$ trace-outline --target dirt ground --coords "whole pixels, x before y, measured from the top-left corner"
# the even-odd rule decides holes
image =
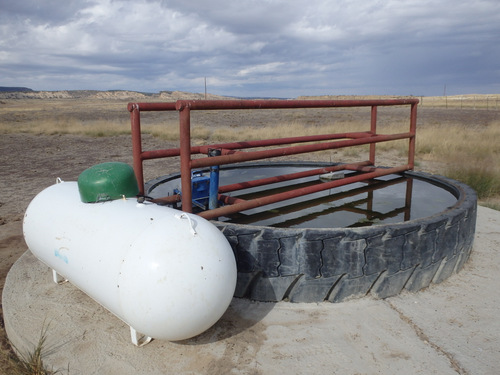
[[[29,203],[38,192],[55,183],[57,177],[67,181],[76,180],[81,172],[90,166],[107,161],[120,161],[132,164],[131,141],[129,136],[122,136],[102,138],[93,138],[82,136],[67,135],[55,136],[18,134],[0,135],[0,153],[2,160],[0,167],[0,288],[3,289],[6,276],[11,266],[27,249],[22,234],[22,221],[24,213]],[[1,320],[0,337],[0,374],[10,374],[8,357],[10,353],[10,347],[3,328],[3,315],[0,315]],[[153,163],[146,171],[145,178],[153,178],[157,172],[167,173],[176,170],[175,166],[164,165],[165,169],[161,168],[163,163]],[[143,142],[146,148],[155,148],[166,147],[165,143],[151,137],[145,137]]]
[[[1,134],[0,139],[0,153],[1,157],[0,172],[0,289],[3,289],[5,278],[11,266],[27,249],[22,234],[22,221],[24,213],[29,203],[37,193],[55,182],[57,177],[67,181],[76,180],[82,171],[95,164],[108,161],[119,161],[132,164],[131,137],[126,135],[97,138],[73,135]],[[8,357],[12,354],[3,326],[3,315],[0,307],[0,374],[11,374],[13,368]],[[179,164],[161,160],[147,162],[145,170],[145,180],[176,171]],[[145,136],[143,140],[144,149],[155,149],[172,147],[174,145],[150,136]],[[440,166],[427,162],[420,162],[417,169],[434,173]],[[384,165],[384,158],[393,160],[396,155],[385,155],[378,159],[378,165]],[[423,117],[423,121],[430,121],[432,119]]]

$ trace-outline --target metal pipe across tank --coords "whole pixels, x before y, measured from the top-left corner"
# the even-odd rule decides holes
[[[354,163],[344,164],[310,170],[277,176],[270,177],[251,181],[236,183],[219,187],[219,193],[223,194],[224,193],[250,188],[286,181],[323,174],[331,172],[357,168],[370,165],[369,161]]]
[[[377,168],[372,172],[362,174],[343,178],[342,180],[335,180],[321,184],[285,192],[246,201],[239,199],[232,204],[217,208],[217,209],[202,212],[197,215],[209,220],[247,210],[282,201],[321,191],[326,190],[351,183],[358,182],[386,175],[402,172],[408,170],[408,165],[390,168]]]

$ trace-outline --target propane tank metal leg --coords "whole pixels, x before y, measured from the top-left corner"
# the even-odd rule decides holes
[[[134,328],[130,326],[131,338],[132,343],[136,346],[141,347],[147,344],[152,341],[152,337],[147,336],[137,332]]]
[[[68,282],[68,279],[60,275],[53,269],[52,270],[53,280],[56,284],[60,285],[65,283]]]

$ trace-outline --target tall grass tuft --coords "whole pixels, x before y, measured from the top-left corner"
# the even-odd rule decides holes
[[[480,200],[487,200],[500,194],[500,122],[493,122],[486,126],[480,127],[472,125],[468,126],[464,125],[453,127],[439,125],[421,128],[417,130],[417,145],[416,152],[417,158],[424,160],[442,161],[446,166],[441,173],[451,178],[464,182],[476,191]]]
[[[473,188],[476,192],[479,199],[487,199],[500,194],[500,171],[490,164],[475,164],[471,161],[466,164],[455,164],[448,167],[444,173],[449,177],[461,181]]]
[[[40,334],[39,340],[32,350],[24,353],[15,348],[19,354],[15,361],[15,369],[13,375],[55,375],[62,373],[58,370],[48,369],[44,363],[44,357],[52,353],[55,349],[47,348],[46,343],[49,326],[44,324]]]

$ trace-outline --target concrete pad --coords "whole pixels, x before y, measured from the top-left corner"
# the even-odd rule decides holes
[[[59,285],[53,284],[51,271],[28,251],[14,265],[8,275],[3,293],[3,304],[5,325],[9,338],[20,352],[28,351],[36,344],[45,326],[47,337],[45,362],[49,367],[73,374],[302,374],[310,373],[382,374],[496,374],[500,356],[499,282],[500,256],[497,250],[500,243],[500,212],[479,207],[475,245],[470,259],[462,271],[443,282],[418,293],[406,293],[384,300],[365,298],[342,303],[266,303],[235,299],[219,322],[206,332],[192,339],[174,343],[156,340],[139,349],[131,343],[128,326],[69,283]]]

